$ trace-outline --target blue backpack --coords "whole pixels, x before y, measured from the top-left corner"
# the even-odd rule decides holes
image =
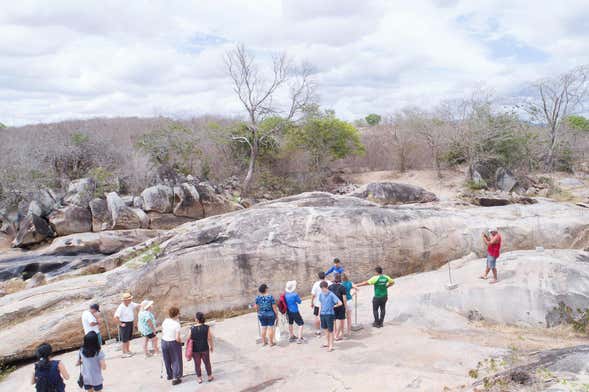
[[[63,381],[58,368],[59,362],[52,359],[46,366],[40,366],[40,363],[35,364],[35,384],[37,392],[65,392],[65,385]]]

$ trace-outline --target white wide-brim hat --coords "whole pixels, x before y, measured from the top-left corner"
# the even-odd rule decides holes
[[[285,291],[290,293],[295,291],[296,290],[297,282],[296,280],[292,280],[294,281],[289,281],[287,282],[285,287]]]
[[[142,310],[146,310],[152,306],[154,302],[155,301],[149,300],[145,300],[141,302],[141,308]]]

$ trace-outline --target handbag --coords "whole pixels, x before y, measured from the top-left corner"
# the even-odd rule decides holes
[[[186,342],[186,346],[185,357],[187,361],[191,361],[193,357],[193,341],[190,337]]]
[[[79,353],[80,368],[80,372],[79,377],[77,383],[80,388],[83,388],[84,386],[84,382],[82,374],[82,365],[81,356]]]

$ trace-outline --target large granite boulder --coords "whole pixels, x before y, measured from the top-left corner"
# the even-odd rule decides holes
[[[133,230],[122,230],[80,233],[57,238],[52,241],[51,245],[42,251],[42,255],[66,255],[96,253],[108,255],[114,253],[156,237],[163,232],[157,230],[135,229]]]
[[[48,216],[48,220],[52,228],[57,236],[65,236],[70,234],[88,232],[92,230],[92,215],[89,209],[80,207],[74,205],[71,205],[55,210]]]
[[[40,243],[46,239],[54,236],[54,232],[46,220],[36,215],[29,215],[20,222],[19,229],[12,243],[12,247],[24,247]]]
[[[175,203],[173,211],[174,215],[181,217],[184,217],[196,219],[204,218],[204,209],[201,203],[199,194],[195,186],[189,183],[184,183],[179,186],[174,188]]]
[[[173,204],[174,192],[171,187],[164,185],[157,185],[145,189],[141,194],[142,201],[142,207],[144,211],[148,212],[171,213]]]
[[[349,195],[352,196],[362,198],[384,205],[389,205],[415,203],[423,203],[437,201],[436,195],[420,187],[412,185],[388,182],[381,182],[377,183],[372,183],[365,185],[354,191]]]
[[[511,171],[505,168],[501,167],[496,171],[495,181],[496,187],[500,190],[506,192],[511,192],[515,188],[518,183],[518,181]]]
[[[64,203],[68,205],[73,205],[78,206],[84,208],[88,208],[89,203],[94,197],[96,189],[96,185],[95,181],[91,178],[82,178],[80,179],[74,180],[68,185],[68,189],[64,198]]]
[[[112,227],[112,216],[108,208],[106,200],[99,198],[94,198],[89,204],[91,212],[92,218],[92,231],[97,232],[101,231],[108,230]]]
[[[157,230],[167,230],[172,229],[180,225],[195,220],[190,218],[179,216],[172,214],[163,214],[156,212],[148,212],[147,215],[149,219],[149,228]]]
[[[249,209],[187,223],[168,232],[162,241],[152,240],[146,250],[120,266],[101,274],[76,277],[9,295],[0,299],[0,359],[11,360],[30,357],[37,342],[47,340],[59,349],[78,346],[82,333],[79,322],[80,313],[92,302],[99,302],[109,315],[117,305],[121,291],[131,291],[137,299],[148,298],[155,300],[154,309],[159,318],[171,304],[181,306],[183,314],[192,314],[197,310],[213,312],[245,308],[255,296],[259,284],[268,283],[274,294],[279,294],[286,280],[298,280],[298,292],[308,292],[316,278],[317,271],[324,270],[335,256],[340,257],[352,282],[371,276],[375,265],[381,265],[387,273],[397,276],[436,269],[452,260],[476,251],[481,258],[485,252],[480,234],[490,226],[497,226],[504,237],[504,250],[533,249],[537,246],[548,248],[583,248],[589,245],[589,223],[581,207],[545,202],[527,206],[515,205],[488,208],[476,207],[461,209],[454,207],[413,205],[409,206],[382,207],[358,198],[321,193],[310,193],[258,204]],[[504,298],[496,298],[502,308],[513,299],[507,289]],[[568,275],[560,274],[553,279],[566,287]],[[528,284],[514,279],[509,284]],[[565,295],[564,291],[554,291],[555,295]]]
[[[59,207],[60,201],[57,195],[52,191],[48,189],[41,189],[34,195],[32,200],[29,205],[27,215],[36,215],[42,217],[47,217],[55,209]]]
[[[219,194],[217,194],[211,184],[207,182],[202,182],[196,185],[196,190],[199,195],[201,204],[204,212],[204,216],[207,217],[224,214],[225,213],[243,209],[242,206],[225,198]]]
[[[111,229],[118,230],[144,228],[148,228],[149,224],[149,219],[145,213],[141,210],[127,206],[121,197],[116,192],[112,192],[107,195],[106,201],[108,209],[111,215],[112,224]]]

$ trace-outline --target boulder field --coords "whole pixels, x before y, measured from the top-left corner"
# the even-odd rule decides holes
[[[137,300],[147,298],[155,300],[154,310],[160,319],[168,305],[179,305],[186,316],[198,310],[210,313],[242,309],[252,302],[259,284],[268,283],[273,294],[280,294],[286,280],[299,281],[299,293],[308,293],[318,271],[327,268],[334,257],[341,258],[351,280],[358,281],[372,275],[374,266],[380,264],[389,275],[398,276],[437,269],[448,262],[474,252],[480,256],[484,253],[480,234],[490,226],[497,226],[504,237],[504,250],[533,249],[537,246],[566,249],[573,248],[581,249],[589,245],[589,211],[573,205],[544,202],[532,205],[514,205],[487,208],[477,207],[461,209],[431,205],[384,207],[358,198],[317,192],[298,195],[256,205],[251,208],[184,224],[171,231],[159,241],[152,239],[146,250],[125,264],[101,274],[80,276],[0,297],[0,360],[13,360],[31,357],[36,343],[47,340],[60,349],[76,348],[82,336],[79,314],[93,302],[99,302],[110,322],[121,292],[131,291]]]

